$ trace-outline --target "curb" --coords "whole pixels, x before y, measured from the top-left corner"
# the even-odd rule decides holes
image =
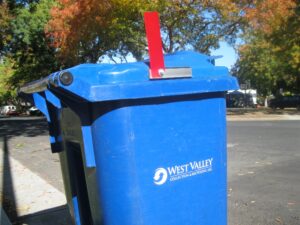
[[[227,115],[227,121],[295,121],[300,120],[300,116],[298,115],[267,115],[269,116],[261,115]]]

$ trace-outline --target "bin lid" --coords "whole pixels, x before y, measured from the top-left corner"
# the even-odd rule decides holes
[[[117,64],[82,64],[50,75],[49,80],[56,80],[58,86],[66,90],[78,96],[91,102],[127,99],[132,99],[180,95],[215,92],[220,92],[239,89],[238,83],[236,78],[230,75],[228,69],[225,67],[214,66],[212,63],[212,57],[191,51],[176,52],[178,53],[164,55],[165,64],[166,68],[191,68],[192,76],[188,78],[149,80],[149,61],[144,61],[131,63]],[[74,78],[70,85],[64,85],[59,81],[58,76],[64,72],[70,72]]]

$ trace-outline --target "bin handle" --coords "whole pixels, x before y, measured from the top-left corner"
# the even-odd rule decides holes
[[[32,94],[34,93],[41,92],[46,90],[49,84],[49,77],[46,77],[39,80],[31,82],[19,88],[18,93]]]

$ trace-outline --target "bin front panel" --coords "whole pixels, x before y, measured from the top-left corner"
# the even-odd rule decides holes
[[[101,202],[98,203],[103,209],[104,225],[189,225],[193,224],[202,225],[226,225],[226,138],[225,101],[223,93],[208,93],[210,94],[189,95],[185,96],[112,102],[108,104],[95,106],[93,113],[97,118],[92,126],[97,170],[97,179]]]

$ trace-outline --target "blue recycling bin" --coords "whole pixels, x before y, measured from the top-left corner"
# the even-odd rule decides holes
[[[30,95],[35,104],[45,115],[49,125],[50,141],[53,152],[57,152],[60,156],[67,200],[75,225],[176,225],[227,225],[227,201],[226,170],[227,166],[226,151],[226,108],[225,91],[238,89],[237,80],[229,74],[227,68],[214,66],[212,57],[193,52],[180,52],[164,56],[166,70],[161,79],[149,80],[149,67],[147,61],[114,65],[110,64],[85,64],[52,74],[46,78],[29,84],[20,89],[20,93]]]

